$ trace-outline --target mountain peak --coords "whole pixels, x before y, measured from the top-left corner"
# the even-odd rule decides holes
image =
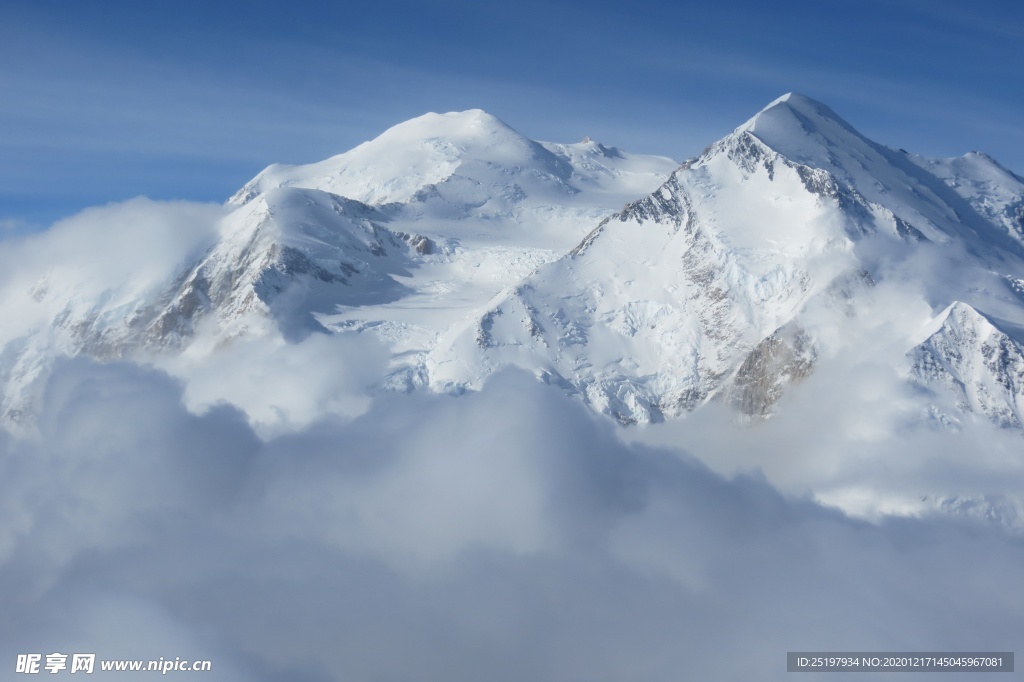
[[[994,323],[991,319],[968,304],[956,301],[945,309],[931,324],[929,337],[907,354],[913,360],[912,379],[923,386],[948,386],[956,397],[955,409],[939,417],[940,421],[957,423],[956,410],[979,413],[1001,427],[1021,429],[1024,422],[1024,403],[1020,391],[1024,383],[1024,349],[1019,342]]]
[[[792,106],[808,106],[829,108],[824,103],[809,96],[798,92],[791,91],[782,95],[765,107],[766,109],[776,104],[787,102]]]
[[[811,140],[828,145],[842,145],[851,141],[861,142],[865,139],[848,123],[826,105],[804,95],[789,92],[776,99],[737,129],[736,133],[749,132],[773,149],[788,156],[789,151],[798,150],[793,155],[800,158],[807,151],[806,143]]]
[[[793,92],[787,92],[764,107],[763,111],[767,110],[782,104],[789,104],[793,106],[799,106],[812,105],[823,106],[819,102],[799,93]]]
[[[826,119],[836,121],[848,126],[850,125],[843,120],[833,110],[823,103],[800,93],[790,92],[777,98],[764,107],[760,112],[746,123],[750,124],[756,122],[764,116],[786,111],[812,119]]]
[[[466,164],[493,165],[508,169],[557,166],[557,160],[539,144],[527,138],[497,118],[479,108],[466,111],[424,114],[393,126],[372,140],[363,143],[349,151],[317,163],[294,166],[273,165],[264,170],[231,199],[231,204],[240,205],[275,187],[290,186],[324,190],[370,204],[406,202],[424,188],[444,181]]]
[[[522,137],[521,135],[501,120],[481,109],[468,109],[470,110],[441,113],[430,112],[395,125],[376,138],[372,143],[385,142],[418,141],[433,139],[444,139],[450,141],[468,140],[492,135]]]

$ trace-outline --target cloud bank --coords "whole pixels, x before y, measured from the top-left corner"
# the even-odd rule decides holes
[[[1019,579],[1024,544],[1001,531],[950,518],[855,520],[808,500],[781,494],[760,474],[721,476],[678,447],[622,443],[613,427],[570,398],[515,370],[496,375],[481,391],[456,397],[425,394],[375,396],[362,416],[327,417],[262,440],[239,409],[220,404],[198,415],[185,408],[183,384],[161,372],[127,363],[100,364],[79,358],[56,366],[41,401],[38,435],[0,441],[0,661],[12,666],[17,652],[96,652],[100,658],[187,658],[212,660],[216,680],[573,680],[784,679],[787,650],[1012,650],[1024,625]]]

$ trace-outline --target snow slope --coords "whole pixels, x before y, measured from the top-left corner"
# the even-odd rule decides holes
[[[131,357],[173,368],[175,355],[207,355],[235,339],[278,336],[297,343],[313,332],[376,335],[395,355],[388,386],[403,389],[426,383],[424,359],[442,332],[543,263],[560,257],[599,221],[627,202],[657,187],[678,164],[669,158],[631,154],[590,141],[568,145],[532,141],[485,112],[474,111],[427,115],[393,127],[374,140],[326,161],[303,166],[271,166],[241,188],[186,255],[148,269],[145,286],[128,285],[107,271],[89,273],[89,287],[53,286],[42,268],[10,283],[12,290],[24,285],[36,292],[14,311],[7,296],[9,319],[27,322],[10,324],[3,353],[4,413],[9,421],[25,413],[34,387],[55,357],[83,353],[103,358]],[[65,273],[84,253],[66,253],[67,263],[55,263]],[[120,265],[131,270],[131,256]]]
[[[1019,179],[987,162],[934,162],[935,168],[955,168],[968,192],[954,193],[952,175],[926,174],[925,163],[867,140],[826,106],[792,93],[779,99],[696,158],[683,164],[660,189],[598,225],[570,254],[542,268],[494,300],[487,311],[448,333],[431,357],[431,383],[438,391],[479,385],[488,374],[509,363],[525,367],[581,396],[596,409],[628,424],[680,416],[710,400],[722,398],[752,416],[767,416],[786,385],[810,373],[818,355],[838,352],[840,344],[827,345],[834,326],[862,326],[846,309],[886,278],[894,257],[908,258],[929,247],[956,255],[956,271],[919,272],[931,307],[950,305],[943,297],[955,294],[1021,323],[1024,310],[1007,296],[1007,283],[1019,281],[1023,263],[1005,225],[991,221],[992,214],[1009,215],[1021,188]],[[997,367],[991,376],[973,378],[980,392],[983,382],[1010,383],[982,412],[1009,426],[1019,423],[996,415],[1016,414],[1020,386],[1005,374],[1013,368]],[[953,344],[965,353],[986,352],[965,339]],[[908,352],[916,343],[911,332],[894,340]]]
[[[393,127],[371,141],[317,164],[269,167],[242,188],[173,258],[132,275],[132,254],[80,286],[66,276],[58,287],[51,268],[8,277],[5,316],[9,319],[2,354],[4,413],[10,421],[27,412],[33,391],[55,357],[83,353],[103,358],[130,357],[183,373],[178,357],[202,358],[247,338],[277,339],[287,347],[317,334],[378,340],[390,356],[381,389],[459,392],[476,388],[502,366],[517,365],[583,399],[595,409],[629,425],[681,417],[709,402],[724,402],[749,418],[770,418],[778,401],[831,357],[857,351],[849,340],[874,333],[888,350],[880,359],[934,401],[928,417],[951,426],[970,413],[1020,429],[1019,353],[1024,325],[1024,181],[982,153],[935,161],[871,142],[822,103],[789,93],[681,166],[666,158],[632,154],[591,141],[563,145],[533,141],[481,110],[421,116]],[[893,288],[903,292],[903,308],[887,309],[878,302]],[[63,254],[67,274],[84,252]]]
[[[1020,429],[1024,423],[1024,344],[998,327],[989,319],[967,304],[955,302],[938,316],[939,327],[909,353],[913,360],[912,376],[915,382],[932,390],[946,389],[944,397],[951,400],[945,412],[937,413],[936,417],[954,425],[963,413],[979,412],[1000,426]]]

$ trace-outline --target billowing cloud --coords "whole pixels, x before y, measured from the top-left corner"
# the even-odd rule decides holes
[[[201,338],[182,354],[158,356],[155,361],[185,383],[185,404],[193,411],[203,411],[213,405],[226,403],[239,407],[263,438],[300,428],[326,415],[351,417],[365,412],[370,406],[372,387],[381,385],[388,368],[389,354],[378,338],[369,336],[312,334],[299,342],[289,343],[275,331],[262,336],[253,335],[234,339],[225,344],[215,337],[213,342]]]
[[[264,440],[256,436],[242,411],[223,405],[198,415],[185,408],[182,384],[163,373],[130,364],[73,360],[58,365],[46,388],[37,437],[3,440],[0,459],[0,660],[13,667],[16,653],[94,651],[100,658],[210,658],[218,680],[573,680],[784,679],[786,650],[1012,650],[1024,619],[1018,583],[1024,545],[1000,530],[946,518],[856,521],[804,498],[783,495],[758,473],[722,477],[678,447],[623,444],[614,428],[575,401],[519,372],[499,373],[482,390],[455,397],[421,393],[377,396],[360,417],[327,417]]]
[[[18,240],[5,243],[2,253],[4,263],[3,282],[10,282],[42,268],[61,272],[62,278],[89,290],[102,289],[129,279],[143,285],[161,282],[177,266],[208,248],[217,237],[215,221],[225,213],[220,205],[181,201],[161,202],[139,197],[128,201],[90,208],[58,222],[44,232],[25,235]]]
[[[71,312],[81,316],[90,313],[116,321],[123,317],[125,308],[136,305],[143,295],[163,286],[188,261],[205,251],[218,237],[218,221],[225,211],[220,205],[191,202],[161,202],[140,198],[88,209],[56,223],[44,232],[26,234],[6,240],[0,253],[0,314],[8,322],[0,332],[0,341],[5,343],[29,329],[44,329],[52,325],[55,315]]]

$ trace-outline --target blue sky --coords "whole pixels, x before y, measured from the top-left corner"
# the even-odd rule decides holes
[[[0,225],[10,232],[41,226],[84,207],[144,195],[159,199],[223,200],[267,164],[310,162],[347,150],[396,123],[426,112],[482,107],[534,139],[568,142],[588,136],[623,148],[684,159],[725,134],[783,92],[798,91],[826,102],[865,134],[882,143],[931,156],[952,156],[979,148],[1024,175],[1024,7],[1016,2],[925,0],[839,2],[536,2],[302,2],[65,2],[38,0],[0,5]]]

